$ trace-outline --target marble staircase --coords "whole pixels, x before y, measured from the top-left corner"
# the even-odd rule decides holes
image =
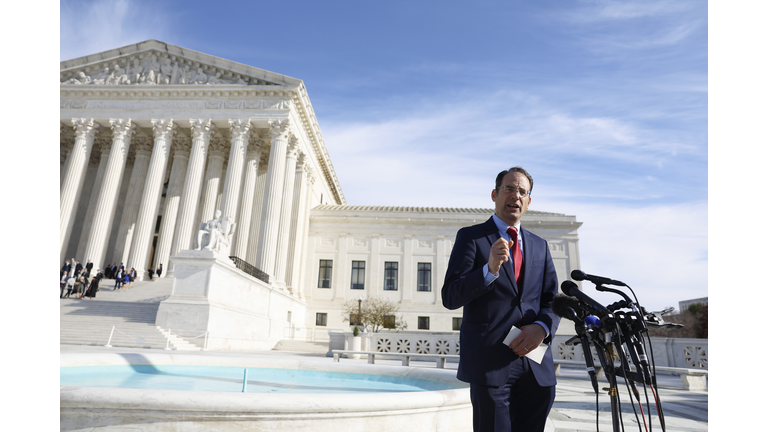
[[[155,326],[155,320],[160,301],[169,296],[172,283],[170,278],[152,281],[136,282],[133,287],[124,291],[113,291],[114,280],[103,280],[95,299],[60,299],[60,344],[105,346],[109,340],[111,346],[120,347],[173,349],[178,350],[200,350],[200,347],[168,333]]]

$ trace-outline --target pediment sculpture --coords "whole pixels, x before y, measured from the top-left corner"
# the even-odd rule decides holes
[[[199,230],[195,239],[195,250],[210,250],[216,252],[228,251],[231,244],[231,240],[237,224],[233,222],[230,217],[221,218],[221,211],[216,209],[213,219],[199,225]]]
[[[229,71],[201,64],[190,65],[190,62],[180,58],[159,57],[154,53],[144,60],[135,57],[131,60],[121,59],[114,61],[111,66],[106,62],[101,66],[96,66],[97,72],[89,75],[89,70],[81,69],[72,71],[68,78],[61,80],[60,84],[81,85],[244,85],[276,85],[273,83],[255,78],[233,73]]]

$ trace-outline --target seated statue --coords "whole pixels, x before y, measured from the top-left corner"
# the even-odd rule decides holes
[[[205,223],[201,223],[198,233],[195,240],[195,250],[202,250],[204,249],[218,252],[225,251],[229,248],[231,239],[237,225],[229,217],[221,218],[221,211],[216,209],[214,218]]]

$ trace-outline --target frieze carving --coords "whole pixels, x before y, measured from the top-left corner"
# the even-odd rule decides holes
[[[259,110],[288,110],[291,106],[291,101],[287,99],[283,100],[219,100],[197,101],[139,100],[135,101],[131,100],[96,100],[60,99],[60,109],[237,109],[242,110],[246,109]]]
[[[132,85],[259,85],[281,85],[275,83],[216,67],[202,64],[176,56],[170,56],[159,53],[143,53],[136,56],[132,56],[72,70],[61,74],[60,79],[60,84],[67,85],[117,86]]]
[[[267,110],[288,110],[291,106],[291,102],[289,99],[274,101],[261,99],[257,100],[209,100],[205,102],[205,109],[244,109]]]

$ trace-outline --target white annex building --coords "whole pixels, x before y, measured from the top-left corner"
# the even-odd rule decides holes
[[[98,269],[114,263],[137,269],[139,279],[147,276],[147,269],[163,265],[163,277],[176,277],[173,293],[158,314],[158,325],[176,313],[175,329],[181,321],[198,330],[214,331],[214,309],[228,315],[217,331],[247,333],[271,341],[279,340],[285,329],[304,328],[314,331],[350,329],[341,312],[343,302],[376,295],[398,302],[409,330],[458,331],[462,310],[450,311],[441,306],[440,290],[457,229],[487,220],[493,209],[348,206],[303,81],[157,41],[152,40],[60,63],[61,182],[60,193],[60,262],[73,257],[85,264],[90,259]],[[214,218],[217,209],[237,225],[227,245],[226,260],[212,274],[227,273],[227,295],[217,296],[210,285],[196,293],[184,292],[180,279],[182,263],[189,268],[199,225]],[[523,219],[524,226],[548,241],[560,282],[580,266],[576,216],[530,210]],[[496,173],[489,176],[488,193]],[[249,326],[269,329],[245,331]]]

